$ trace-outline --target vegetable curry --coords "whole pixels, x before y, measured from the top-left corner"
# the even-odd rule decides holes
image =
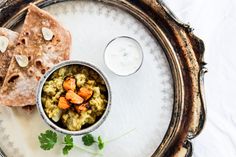
[[[79,65],[68,65],[70,66],[63,67],[54,72],[45,83],[43,89],[42,98],[42,102],[45,111],[48,117],[53,121],[61,125],[65,128],[72,131],[77,131],[89,126],[93,124],[101,117],[104,112],[106,108],[107,102],[107,89],[105,83],[98,73],[91,69],[85,66]]]

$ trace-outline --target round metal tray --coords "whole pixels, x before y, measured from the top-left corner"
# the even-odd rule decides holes
[[[203,42],[192,33],[192,29],[187,25],[180,22],[163,3],[158,2],[154,0],[141,0],[137,1],[125,0],[97,0],[100,2],[90,1],[83,1],[80,3],[101,3],[97,10],[99,15],[99,11],[106,17],[111,15],[110,12],[114,11],[114,18],[116,19],[117,12],[113,8],[119,8],[127,13],[122,13],[122,17],[119,22],[122,26],[125,22],[128,28],[131,27],[127,32],[122,32],[126,35],[132,36],[138,40],[146,51],[150,47],[150,53],[158,63],[161,57],[163,64],[157,65],[160,67],[162,66],[166,68],[166,73],[171,72],[165,75],[171,76],[168,81],[172,86],[173,92],[168,94],[173,96],[173,102],[171,97],[166,97],[163,99],[168,99],[167,102],[173,105],[167,109],[169,113],[171,108],[171,112],[170,120],[166,117],[163,127],[161,131],[165,130],[164,134],[160,134],[155,144],[156,146],[154,153],[150,155],[154,157],[165,156],[192,156],[192,148],[190,140],[197,136],[203,128],[206,116],[203,87],[203,76],[206,71],[203,60],[204,46]],[[20,0],[16,1],[10,0],[1,2],[0,3],[1,12],[0,17],[0,25],[9,28],[16,28],[23,19],[27,9],[27,4],[32,1],[40,7],[46,7],[45,9],[62,21],[63,21],[63,17],[57,14],[51,5],[59,2],[64,3],[64,0],[36,0],[26,1]],[[86,56],[81,55],[78,59],[94,62],[102,69],[107,70],[101,62],[93,59],[95,57],[99,54],[92,56],[93,54]],[[102,40],[107,41],[112,37],[119,34],[114,34]],[[112,82],[116,83],[113,75],[109,75]],[[110,9],[103,11],[103,6],[110,6]],[[85,47],[75,47],[74,52],[77,48],[88,50]],[[154,51],[152,45],[157,49],[157,55]],[[72,54],[73,59],[77,57],[76,53]],[[67,14],[67,10],[61,10],[57,12],[64,12]],[[137,23],[137,29],[131,24]],[[142,68],[140,70],[146,71],[149,69]],[[132,19],[131,21],[127,20],[126,16]],[[139,74],[133,76],[136,80],[138,75]],[[91,13],[95,10],[91,9],[89,10]],[[150,40],[154,44],[149,44]],[[129,31],[133,31],[134,32],[129,34]],[[0,118],[0,127],[2,122]],[[143,26],[139,26],[141,22]],[[83,28],[87,28],[85,24]],[[168,62],[168,66],[164,64]],[[101,132],[105,130],[104,127]],[[160,79],[155,82],[161,81]],[[161,48],[158,47],[159,44]]]

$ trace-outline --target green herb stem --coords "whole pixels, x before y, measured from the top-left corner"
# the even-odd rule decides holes
[[[96,151],[96,152],[89,149],[84,148],[78,145],[73,145],[76,147],[82,151],[83,151],[90,154],[94,155],[98,155],[103,156],[103,155],[100,151]]]
[[[110,143],[119,139],[129,134],[135,130],[137,128],[134,128],[118,136],[106,141],[103,142],[105,143]]]

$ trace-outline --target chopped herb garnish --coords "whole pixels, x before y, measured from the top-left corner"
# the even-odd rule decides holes
[[[97,141],[94,140],[94,138],[91,134],[87,134],[83,136],[82,139],[83,142],[85,146],[90,146]]]
[[[70,150],[74,147],[73,141],[73,137],[72,139],[71,135],[66,135],[64,138],[64,143],[65,145],[63,149],[63,154],[66,155],[68,154]]]
[[[98,136],[98,147],[101,151],[103,149],[105,144],[104,143],[102,140],[101,136]]]
[[[102,151],[98,151],[104,149],[105,145],[106,144],[118,139],[126,135],[132,131],[134,130],[134,129],[124,134],[110,140],[106,141],[103,140],[101,136],[97,136],[99,137],[95,138],[92,134],[87,134],[82,137],[82,141],[85,146],[90,146],[96,143],[98,149],[95,151],[87,149],[75,144],[71,135],[68,135],[64,136],[64,140],[61,144],[65,145],[64,146],[62,151],[64,155],[68,155],[71,150],[73,147],[77,147],[79,150],[95,155],[102,155]],[[40,147],[44,150],[48,150],[52,149],[57,142],[57,134],[54,132],[50,130],[48,130],[44,133],[41,133],[38,137],[40,143]],[[97,141],[95,140],[96,139],[97,139]]]
[[[39,137],[38,135],[38,138],[40,142],[40,147],[44,150],[48,150],[52,149],[57,142],[57,134],[54,132],[50,130],[48,130],[44,133],[41,133]]]

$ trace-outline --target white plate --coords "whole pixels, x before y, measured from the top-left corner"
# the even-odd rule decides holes
[[[71,32],[73,43],[71,58],[92,63],[96,65],[107,75],[111,85],[113,97],[111,111],[105,122],[92,134],[100,135],[105,139],[111,139],[129,130],[134,129],[131,133],[105,146],[104,157],[148,157],[152,155],[161,142],[168,128],[171,118],[173,102],[173,82],[170,68],[164,53],[161,47],[145,26],[128,13],[120,9],[99,2],[85,1],[66,1],[68,2],[59,3],[43,8],[52,14]],[[21,109],[10,108],[0,105],[0,146],[5,151],[8,156],[19,157],[51,157],[62,156],[62,146],[57,146],[51,151],[45,151],[39,148],[38,135],[49,128],[43,121],[36,110],[28,114]],[[126,77],[120,77],[112,73],[104,64],[103,55],[104,49],[108,42],[118,36],[128,36],[137,40],[142,46],[144,53],[144,61],[142,66],[138,72],[133,75]],[[68,156],[76,156],[85,157],[92,156],[77,149],[73,149]],[[81,144],[81,137],[74,137],[74,140]]]

